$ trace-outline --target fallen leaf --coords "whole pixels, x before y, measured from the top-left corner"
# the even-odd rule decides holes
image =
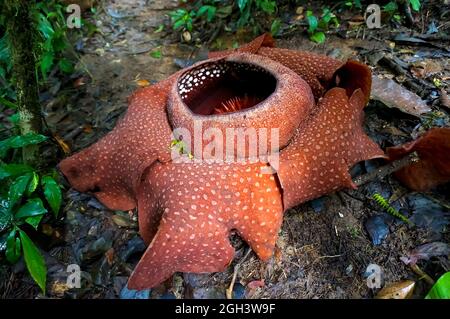
[[[69,146],[59,135],[55,134],[53,136],[63,151],[66,155],[70,153],[71,151],[70,147]]]
[[[372,76],[372,87],[371,98],[379,101],[391,108],[396,108],[406,113],[419,117],[420,115],[431,111],[430,107],[416,94],[406,89],[392,80],[388,79],[381,79],[376,76]]]
[[[265,284],[264,280],[256,280],[252,281],[247,284],[247,288],[252,290],[253,289],[260,288],[265,286]]]
[[[112,218],[113,222],[120,227],[129,228],[133,226],[133,224],[130,220],[123,216],[119,215],[113,215]]]
[[[418,78],[426,78],[442,71],[442,67],[441,64],[429,59],[424,60],[416,62],[411,68],[410,70],[413,75]]]
[[[404,281],[396,282],[385,286],[379,291],[375,298],[378,299],[406,299],[410,298],[414,290],[415,286],[415,282],[410,280],[406,280]]]
[[[450,255],[450,247],[447,243],[439,242],[431,242],[433,243],[428,243],[417,247],[411,251],[408,255],[399,259],[407,265],[412,265],[416,264],[420,260],[427,260],[433,257],[445,255]]]
[[[73,84],[73,87],[76,88],[82,86],[86,84],[85,81],[84,77],[79,77],[81,78],[76,79]]]
[[[142,87],[146,87],[150,85],[151,84],[148,80],[142,79],[138,80],[135,81],[138,86]]]
[[[399,146],[387,147],[386,151],[390,161],[399,159],[413,152],[418,152],[419,160],[396,171],[393,175],[410,189],[418,191],[424,191],[445,183],[450,182],[450,163],[448,154],[450,153],[450,128],[433,128],[425,133],[414,141]]]
[[[114,260],[114,252],[115,254],[114,247],[113,249],[112,247],[108,249],[105,254],[106,259],[109,265],[113,265],[112,264]]]
[[[441,104],[445,107],[449,109],[450,109],[450,98],[449,96],[444,89],[441,89],[440,92],[440,96]]]
[[[86,133],[92,133],[93,131],[93,129],[91,125],[87,124],[83,126],[83,132]]]
[[[62,282],[56,281],[51,285],[50,291],[51,289],[52,295],[54,295],[60,297],[64,296],[64,293],[70,289],[66,282]]]

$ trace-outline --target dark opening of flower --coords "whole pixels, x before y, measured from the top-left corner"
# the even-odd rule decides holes
[[[254,64],[248,63],[220,60],[210,63],[203,64],[189,70],[180,77],[178,84],[178,91],[183,101],[193,113],[201,115],[206,115],[227,113],[234,112],[252,107],[264,100],[274,92],[277,84],[276,78],[269,72],[263,68]]]

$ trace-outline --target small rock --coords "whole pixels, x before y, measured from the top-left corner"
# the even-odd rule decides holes
[[[115,276],[113,279],[113,287],[116,295],[119,296],[123,288],[124,287],[125,287],[127,283],[128,277],[122,276]]]
[[[183,31],[182,37],[185,42],[190,42],[192,40],[192,36],[190,32],[189,31],[185,31],[184,33]]]
[[[163,294],[159,299],[176,299],[176,296],[171,292],[167,292]]]
[[[83,247],[81,251],[81,260],[85,261],[96,257],[103,254],[107,251],[112,247],[112,241],[107,239],[103,237],[101,237],[96,240]]]
[[[385,238],[386,238],[389,233],[389,228],[387,224],[385,222],[384,218],[379,215],[378,215],[371,217],[366,221],[365,226],[368,233],[374,245],[380,245]]]
[[[352,276],[353,274],[353,266],[354,265],[350,264],[346,267],[345,271],[347,276]]]
[[[314,212],[318,213],[322,211],[325,207],[326,199],[326,197],[320,197],[320,198],[310,201],[310,204],[314,211]]]
[[[120,293],[120,299],[149,299],[150,294],[151,290],[149,289],[137,291],[139,290],[129,290],[126,284],[122,289]]]
[[[113,222],[120,227],[129,228],[130,228],[134,227],[134,223],[128,218],[120,215],[113,215],[112,218]]]
[[[126,247],[123,248],[120,253],[120,258],[121,260],[126,262],[132,255],[145,252],[146,246],[144,242],[141,237],[137,236],[128,241]]]
[[[233,299],[245,299],[245,287],[241,284],[236,282],[233,288]]]
[[[425,228],[430,230],[436,233],[442,233],[450,223],[450,213],[446,212],[446,209],[434,201],[421,194],[415,194],[408,196],[408,202],[413,214],[411,220],[416,226]]]
[[[98,210],[104,210],[105,208],[97,199],[93,198],[92,198],[88,201],[87,205],[94,208]]]
[[[196,299],[225,299],[225,289],[220,289],[216,287],[212,287],[208,288],[200,288],[194,289],[193,294],[193,298]]]

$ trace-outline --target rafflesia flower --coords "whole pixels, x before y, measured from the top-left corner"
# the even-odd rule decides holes
[[[362,131],[363,109],[369,98],[372,74],[367,66],[355,61],[341,62],[322,55],[274,48],[272,37],[264,35],[239,49],[211,54],[209,59],[176,73],[158,84],[138,90],[130,98],[128,111],[112,132],[90,147],[62,161],[59,167],[74,188],[83,192],[90,191],[109,209],[123,210],[138,209],[140,234],[149,246],[129,280],[128,288],[139,289],[153,287],[177,272],[212,272],[224,270],[233,259],[234,250],[229,241],[230,232],[234,230],[245,240],[262,260],[268,260],[272,255],[284,211],[303,202],[346,187],[354,187],[347,169],[359,161],[384,156],[383,151]]]

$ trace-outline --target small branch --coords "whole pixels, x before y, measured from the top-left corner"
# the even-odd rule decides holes
[[[376,179],[381,179],[406,166],[418,162],[419,158],[416,152],[414,152],[409,154],[403,158],[392,162],[373,171],[369,173],[356,177],[353,181],[356,186],[360,186],[369,182]]]
[[[410,264],[410,267],[414,273],[416,273],[419,277],[420,275],[420,279],[424,279],[428,284],[433,285],[435,284],[435,281],[426,273],[415,264]]]
[[[232,299],[233,295],[233,290],[234,286],[237,276],[239,269],[243,262],[247,259],[250,254],[250,253],[252,250],[250,247],[242,259],[235,265],[232,280],[229,287],[226,290],[226,298],[228,299]]]

